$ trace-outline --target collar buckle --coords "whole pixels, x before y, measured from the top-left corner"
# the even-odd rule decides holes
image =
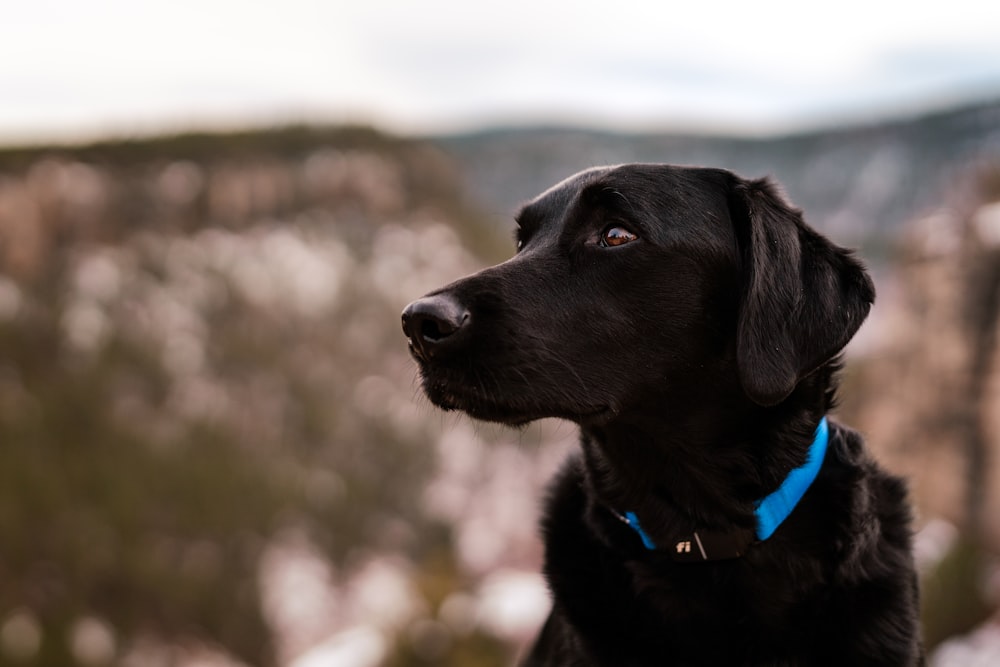
[[[819,423],[805,463],[800,467],[792,470],[778,489],[755,503],[755,529],[738,529],[724,532],[700,529],[673,539],[673,545],[658,547],[640,525],[638,518],[634,512],[627,512],[623,515],[612,509],[614,515],[639,535],[646,550],[660,550],[668,554],[677,562],[696,562],[726,560],[742,557],[754,542],[767,540],[782,522],[790,515],[817,476],[825,458],[829,434],[828,420],[824,415]]]
[[[756,539],[753,530],[736,530],[723,532],[700,529],[693,532],[690,536],[686,536],[676,540],[672,548],[665,549],[676,562],[695,562],[728,560],[743,557]]]

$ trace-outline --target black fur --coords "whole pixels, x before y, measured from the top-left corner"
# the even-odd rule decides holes
[[[654,165],[627,165],[581,172],[537,197],[518,215],[518,252],[512,259],[449,285],[409,305],[402,316],[428,397],[441,408],[463,410],[475,418],[519,425],[544,416],[570,419],[581,426],[581,451],[568,462],[552,487],[543,524],[546,576],[553,595],[553,610],[524,666],[567,666],[908,666],[922,664],[918,627],[916,582],[910,549],[910,518],[904,485],[872,462],[858,434],[834,422],[822,471],[797,508],[770,539],[753,544],[742,558],[678,564],[667,550],[649,551],[614,512],[633,511],[657,545],[694,530],[729,531],[754,527],[753,502],[776,489],[790,471],[804,463],[816,424],[833,406],[838,355],[863,321],[874,298],[873,283],[853,256],[810,229],[767,180],[745,181],[727,171]]]

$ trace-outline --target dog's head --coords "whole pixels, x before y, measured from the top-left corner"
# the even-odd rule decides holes
[[[634,410],[653,410],[666,399],[678,404],[716,400],[744,400],[763,407],[781,403],[803,379],[838,354],[865,319],[875,295],[871,280],[853,256],[811,229],[766,180],[748,181],[722,170],[652,165],[629,165],[583,171],[545,192],[524,207],[517,217],[517,254],[508,261],[452,283],[410,304],[403,312],[403,326],[429,398],[441,408],[462,410],[477,418],[515,424],[549,416],[596,424]]]

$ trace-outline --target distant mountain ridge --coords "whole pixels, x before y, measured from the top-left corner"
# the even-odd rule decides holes
[[[747,177],[773,176],[810,222],[845,243],[860,245],[877,252],[910,217],[938,208],[944,196],[961,176],[977,165],[1000,162],[1000,99],[900,120],[881,120],[871,124],[763,138],[661,133],[624,133],[561,127],[501,128],[431,139],[455,159],[471,196],[493,216],[510,217],[518,205],[559,180],[589,166],[630,162],[664,162],[728,168]]]

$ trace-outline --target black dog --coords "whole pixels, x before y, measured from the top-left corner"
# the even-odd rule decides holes
[[[551,490],[544,521],[545,571],[553,597],[553,611],[524,664],[570,666],[908,666],[922,664],[909,513],[904,483],[882,471],[866,453],[859,434],[824,417],[833,406],[840,352],[864,320],[874,299],[873,284],[858,261],[805,224],[766,180],[746,181],[724,170],[628,164],[585,171],[543,193],[518,214],[517,256],[414,301],[403,312],[403,327],[420,368],[424,390],[436,406],[464,411],[475,418],[519,425],[544,417],[562,417],[580,425],[582,452],[569,461]]]

